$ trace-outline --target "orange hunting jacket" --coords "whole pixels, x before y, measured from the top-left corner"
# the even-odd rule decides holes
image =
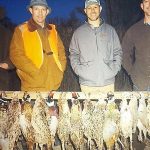
[[[50,29],[46,26],[44,30],[46,30],[48,36],[43,38],[45,39],[42,42],[37,26],[33,20],[29,20],[29,21],[24,23],[24,24],[18,26],[15,31],[13,37],[10,48],[10,58],[14,65],[16,66],[18,75],[20,77],[21,81],[21,89],[27,91],[44,91],[57,90],[59,87],[61,83],[63,77],[63,73],[65,69],[66,65],[66,59],[64,47],[61,40],[60,39],[55,28],[55,25],[49,24]],[[52,53],[50,55],[43,49],[47,49],[47,50]],[[48,44],[43,45],[46,39]],[[34,29],[30,32],[30,27]]]

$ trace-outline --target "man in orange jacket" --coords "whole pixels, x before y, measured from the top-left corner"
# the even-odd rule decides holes
[[[55,28],[55,25],[51,24],[47,24],[45,20],[46,20],[47,15],[51,12],[51,8],[47,4],[46,0],[31,0],[30,4],[27,8],[33,17],[28,21],[16,27],[11,43],[10,50],[10,58],[13,63],[17,69],[17,73],[21,80],[21,90],[28,91],[44,91],[57,90],[59,87],[63,78],[63,74],[66,67],[66,59],[64,47],[62,42]]]

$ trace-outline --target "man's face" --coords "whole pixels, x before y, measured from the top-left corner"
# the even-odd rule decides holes
[[[143,0],[142,4],[141,2],[141,7],[144,12],[145,16],[150,16],[150,0]]]
[[[29,9],[29,10],[32,15],[32,17],[35,22],[41,26],[44,26],[46,17],[48,15],[49,11],[49,9],[48,9],[44,6],[34,6],[30,8]]]
[[[84,9],[84,10],[87,16],[90,21],[95,21],[99,19],[100,13],[102,9],[102,7],[97,4],[93,4],[88,6]]]

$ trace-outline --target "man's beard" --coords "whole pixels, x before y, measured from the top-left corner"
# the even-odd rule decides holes
[[[100,18],[100,14],[97,18],[93,19],[92,19],[88,17],[88,20],[92,21],[96,21]]]

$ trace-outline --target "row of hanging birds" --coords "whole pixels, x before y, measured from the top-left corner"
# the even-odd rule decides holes
[[[66,98],[66,93],[64,92],[61,93],[58,100],[53,99],[53,92],[49,96],[47,100],[42,97],[40,92],[36,94],[36,99],[33,104],[28,93],[24,94],[23,100],[18,99],[18,92],[14,92],[11,100],[0,98],[0,150],[12,150],[15,146],[16,142],[22,133],[26,141],[29,150],[33,150],[35,144],[35,150],[38,145],[42,150],[44,149],[43,145],[47,145],[47,150],[52,150],[54,146],[56,133],[61,141],[62,150],[81,149],[79,150],[96,149],[101,150],[105,149],[109,150],[114,149],[123,149],[128,146],[132,150],[132,138],[134,133],[138,131],[138,141],[143,142],[147,138],[147,134],[150,135],[150,98],[141,92],[137,94],[129,92],[123,92],[120,100],[116,99],[115,98],[112,93],[107,95],[101,94],[99,96],[100,98],[96,100],[90,100],[90,94],[87,94],[85,100],[79,100],[77,93],[72,93],[72,97],[68,100]]]

